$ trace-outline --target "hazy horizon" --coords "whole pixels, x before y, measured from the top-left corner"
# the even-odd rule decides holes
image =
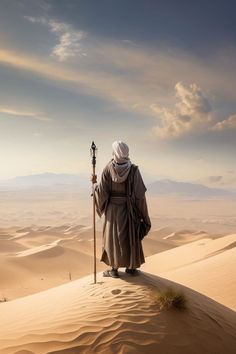
[[[55,187],[58,185],[75,185],[79,186],[83,189],[84,187],[91,188],[90,174],[89,176],[85,173],[58,173],[52,172],[46,171],[48,172],[34,174],[34,173],[26,175],[21,175],[3,179],[0,179],[0,187],[4,189],[4,186],[21,188],[32,187],[43,187],[52,186],[56,183]],[[156,183],[160,183],[164,185],[168,182],[170,186],[178,189],[179,186],[187,187],[187,191],[197,191],[196,187],[197,188],[205,188],[205,190],[209,189],[209,191],[219,191],[232,192],[231,196],[235,198],[236,194],[236,189],[233,187],[228,187],[224,185],[212,186],[208,183],[201,183],[198,181],[194,181],[182,180],[174,179],[169,176],[165,175],[150,175],[144,172],[143,177],[144,182],[147,188],[147,192],[152,196],[153,188],[152,188]],[[100,176],[102,171],[97,171],[98,175],[98,183],[100,180]],[[207,198],[210,196],[206,193],[205,197]]]

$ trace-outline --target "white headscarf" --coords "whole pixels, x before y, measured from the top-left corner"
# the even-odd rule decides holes
[[[113,154],[113,158],[110,163],[110,170],[111,176],[113,181],[117,183],[121,183],[125,181],[129,173],[131,165],[132,165],[130,160],[129,157],[129,148],[127,144],[121,141],[116,141],[112,143]]]
[[[127,144],[121,141],[114,141],[112,145],[113,152],[113,156],[114,160],[118,163],[122,163],[127,162],[128,159],[129,161],[129,148]]]

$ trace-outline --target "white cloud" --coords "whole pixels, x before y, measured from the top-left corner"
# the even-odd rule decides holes
[[[177,85],[176,93],[177,97],[173,96],[173,88],[176,82],[187,81],[191,78],[192,82],[198,82],[198,87],[207,87],[214,97],[218,87],[228,99],[236,98],[233,88],[233,73],[221,76],[218,68],[211,72],[212,68],[197,66],[193,58],[187,59],[183,56],[171,58],[168,54],[147,52],[141,48],[121,47],[107,41],[105,46],[96,42],[90,49],[89,61],[80,66],[81,60],[76,67],[71,67],[48,59],[44,60],[40,57],[10,50],[0,49],[0,62],[18,70],[27,71],[44,79],[54,82],[59,86],[78,94],[83,93],[104,99],[116,106],[138,114],[149,119],[149,125],[153,126],[151,119],[155,119],[155,124],[158,118],[158,127],[154,127],[154,134],[148,132],[149,136],[156,141],[156,135],[167,137],[178,137],[194,130],[207,130],[209,126],[217,123],[212,119],[214,113],[205,94],[195,85],[188,86],[181,84]],[[213,84],[211,80],[218,77],[219,85]],[[54,29],[58,28],[54,21]],[[161,104],[156,103],[157,98]],[[114,67],[114,71],[109,69]]]
[[[236,114],[233,115],[222,121],[217,123],[212,127],[211,126],[211,130],[216,131],[222,131],[230,129],[236,129]]]
[[[175,87],[176,91],[176,95],[180,100],[180,101],[177,105],[181,114],[182,115],[186,115],[190,116],[195,115],[207,114],[211,111],[211,107],[207,99],[204,95],[202,91],[196,84],[192,84],[188,86],[186,86],[179,82],[180,83],[177,83]]]
[[[52,120],[44,115],[43,113],[26,111],[18,109],[7,107],[0,107],[0,114],[4,114],[12,116],[25,117],[34,119],[47,122]]]
[[[34,23],[39,23],[43,25],[47,25],[48,21],[49,20],[45,20],[47,19],[43,17],[39,17],[35,18],[37,17],[28,16],[24,16],[24,18],[28,20],[29,22]]]
[[[41,17],[37,18],[36,17],[24,16],[28,21],[32,23],[37,23],[48,26],[51,32],[55,34],[58,38],[58,43],[52,48],[51,55],[61,62],[65,61],[69,58],[74,57],[78,55],[82,56],[86,56],[86,53],[82,52],[81,47],[81,41],[87,34],[83,31],[79,31],[74,29],[71,25],[67,23]]]
[[[180,82],[175,85],[176,94],[176,98],[180,101],[176,104],[174,109],[170,109],[165,107],[161,107],[153,103],[150,107],[154,112],[160,116],[161,120],[161,125],[156,126],[154,129],[156,134],[161,137],[164,138],[178,137],[194,130],[199,130],[207,125],[211,121],[212,117],[212,108],[207,98],[204,94],[202,90],[195,84],[191,84],[188,86]]]

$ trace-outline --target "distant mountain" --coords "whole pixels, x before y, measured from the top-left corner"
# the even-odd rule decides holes
[[[154,182],[147,185],[148,193],[154,195],[162,195],[192,197],[200,198],[213,197],[236,197],[236,192],[217,188],[212,188],[199,184],[192,183],[186,182],[179,182],[167,179],[162,179],[164,180],[159,180]]]
[[[57,188],[69,186],[77,186],[83,188],[89,188],[90,184],[89,176],[72,174],[60,173],[52,173],[49,172],[45,173],[37,174],[22,176],[18,176],[14,178],[5,180],[0,180],[0,189],[29,189],[35,187],[45,188],[50,187]]]
[[[50,173],[46,173],[22,176],[18,176],[14,178],[0,181],[0,191],[29,190],[60,192],[71,192],[75,191],[79,192],[88,191],[91,187],[90,176],[82,174]],[[147,184],[148,193],[151,195],[161,195],[181,197],[201,198],[216,197],[232,197],[236,198],[236,192],[217,188],[212,188],[199,184],[184,182],[179,182],[168,179],[161,179],[154,182]]]

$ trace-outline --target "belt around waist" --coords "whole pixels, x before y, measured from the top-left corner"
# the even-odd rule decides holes
[[[127,197],[125,196],[110,196],[109,202],[110,201],[111,203],[120,204],[125,203],[127,199]]]
[[[128,195],[124,192],[112,191],[110,194],[111,197],[125,197]]]

